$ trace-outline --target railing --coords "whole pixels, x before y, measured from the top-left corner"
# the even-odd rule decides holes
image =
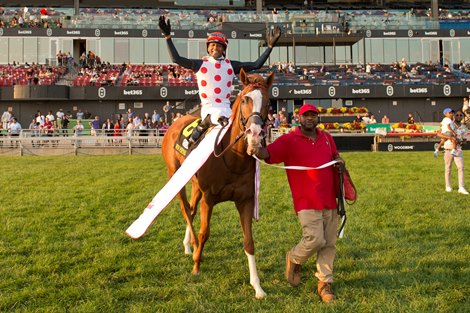
[[[108,134],[103,130],[95,131],[93,136],[90,130],[85,130],[79,134],[75,133],[71,130],[59,130],[53,133],[47,133],[27,129],[29,130],[22,130],[18,136],[0,136],[0,155],[15,155],[19,156],[34,155],[86,155],[93,154],[97,155],[104,154],[145,154],[160,153],[161,144],[163,139],[164,130],[153,129],[145,130],[123,130],[115,136],[113,132]]]

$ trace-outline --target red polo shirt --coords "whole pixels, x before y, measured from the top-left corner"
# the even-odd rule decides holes
[[[332,137],[329,133],[316,129],[317,137],[315,141],[302,134],[298,126],[295,130],[280,137],[267,147],[270,157],[266,159],[266,163],[273,164],[283,162],[285,166],[297,166],[318,167],[332,160],[338,154],[336,146]],[[336,209],[337,205],[336,201],[337,193],[334,181],[334,172],[332,166],[326,168],[317,170],[286,170],[288,180],[292,194],[294,204],[294,208],[296,212],[307,209],[314,209],[318,210],[327,209]]]

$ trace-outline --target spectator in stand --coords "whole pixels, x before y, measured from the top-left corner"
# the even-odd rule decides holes
[[[56,55],[57,61],[58,66],[62,66],[63,64],[62,52],[63,51],[59,50]]]
[[[42,135],[42,128],[38,122],[35,122],[35,118],[34,120],[33,118],[34,123],[32,123],[30,124],[31,134],[32,137],[41,137]],[[41,146],[40,145],[40,141],[35,140],[34,142],[33,140],[33,147]]]
[[[290,128],[290,125],[287,118],[286,113],[285,111],[280,111],[279,114],[280,123],[280,127],[289,128]]]
[[[133,111],[132,112],[132,108],[128,108],[127,113],[127,118],[134,118],[135,115]]]
[[[274,23],[277,23],[278,15],[278,13],[277,8],[273,8],[272,13],[272,19]]]
[[[13,137],[18,137],[21,131],[21,125],[14,116],[8,126],[8,133]]]
[[[463,100],[462,111],[464,115],[464,118],[463,123],[466,123],[470,121],[470,111],[469,102],[468,98],[464,97]]]
[[[60,110],[56,112],[56,117],[58,129],[62,129],[62,121],[64,117],[65,113],[64,115],[63,109],[58,109]]]
[[[444,62],[446,63],[443,65],[444,70],[446,73],[450,73],[452,71],[450,67],[448,62]]]
[[[280,127],[281,123],[280,119],[278,114],[273,114],[274,122],[274,128],[278,129]]]
[[[81,121],[84,117],[84,113],[80,110],[82,109],[78,109],[78,112],[76,114],[76,119]]]
[[[151,120],[152,124],[152,128],[156,128],[157,126],[157,124],[160,118],[160,115],[156,112],[158,111],[154,110],[152,116]]]
[[[385,115],[382,117],[381,123],[384,124],[389,124],[390,122],[389,118]]]
[[[410,113],[408,114],[407,123],[410,124],[415,124],[415,121],[412,113]]]
[[[401,72],[408,72],[408,66],[407,62],[405,58],[402,58],[402,59],[400,63],[400,68]]]
[[[275,119],[272,113],[273,112],[268,112],[268,115],[266,123],[266,130],[269,142],[270,140],[271,142],[271,129],[274,128],[275,123]]]
[[[47,117],[46,116],[45,121],[43,126],[44,134],[47,136],[52,136],[54,132],[53,124],[51,120]]]
[[[74,59],[70,52],[69,52],[67,56],[67,59],[66,59],[68,71],[71,72],[73,68],[74,64]]]
[[[80,56],[79,60],[79,64],[81,68],[84,68],[86,66],[87,62],[86,54],[84,51]]]
[[[62,121],[62,133],[65,133],[63,134],[68,135],[68,126],[70,122],[69,119],[68,115],[67,114],[63,116]]]
[[[369,124],[370,122],[370,113],[365,113],[367,114],[363,117],[362,118],[362,122],[366,123],[364,124]]]
[[[354,119],[353,123],[362,123],[363,121],[363,119],[360,114],[356,114],[356,118]]]
[[[164,117],[164,122],[169,125],[171,121],[171,106],[169,101],[166,101],[166,103],[163,107]]]
[[[92,116],[93,115],[89,112],[87,111],[89,110],[85,110],[84,117],[86,119],[90,119]]]
[[[112,136],[114,131],[114,125],[112,121],[108,118],[105,123],[103,123],[102,129],[104,132],[106,136]]]
[[[100,131],[102,127],[100,118],[97,114],[97,116],[95,116],[94,120],[89,123],[91,127],[91,135],[94,136],[98,136],[100,135]]]
[[[1,119],[1,121],[3,125],[3,129],[7,129],[8,127],[9,122],[12,117],[11,111],[7,110],[3,112]]]
[[[133,118],[129,118],[128,121],[128,123],[126,127],[126,135],[129,137],[134,135],[134,122]]]
[[[295,109],[292,116],[291,120],[291,124],[294,126],[295,126],[299,125],[300,121],[300,116],[299,118],[298,111],[300,109]]]
[[[91,69],[92,68],[95,66],[95,55],[92,51],[88,51],[87,58],[88,65]]]
[[[51,109],[46,116],[46,118],[48,118],[50,122],[51,120],[52,124],[55,120],[55,117]]]
[[[39,122],[41,127],[44,125],[45,119],[44,114],[43,116],[39,110],[38,110],[36,114],[36,122]]]
[[[85,129],[83,124],[82,124],[81,120],[77,120],[76,123],[77,124],[73,127],[74,135],[77,137],[79,137],[83,135],[84,129]],[[76,146],[79,147],[80,147],[81,143],[81,140],[77,140],[76,142]]]
[[[457,138],[458,142],[457,148],[457,152],[455,155],[451,153],[453,148],[453,142],[450,140],[446,140],[444,144],[445,154],[444,152],[445,170],[445,176],[446,192],[452,192],[451,176],[452,164],[453,160],[458,170],[458,183],[459,187],[458,192],[463,195],[467,195],[470,193],[465,189],[464,178],[464,162],[463,155],[461,147],[466,142],[466,138],[468,131],[467,127],[463,122],[464,115],[461,110],[457,110],[454,115],[454,122],[456,129]]]
[[[368,123],[371,124],[376,124],[377,122],[374,115],[372,114],[371,113]]]
[[[142,123],[140,122],[142,122],[140,117],[138,116],[140,115],[134,115],[133,122],[135,130],[136,129],[138,129],[140,124]]]
[[[83,124],[82,124],[81,120],[77,120],[76,123],[76,124],[73,128],[74,132],[76,136],[81,136],[83,134],[84,128]]]
[[[119,118],[118,118],[114,124],[114,131],[113,136],[117,137],[118,136],[122,136],[121,126],[121,122]]]
[[[151,128],[152,123],[151,122],[151,117],[150,117],[148,112],[145,112],[143,118],[144,121],[145,119],[145,123],[147,127],[147,128]]]
[[[35,118],[34,117],[29,125],[28,129],[32,130],[33,129],[36,127],[37,123]]]
[[[165,124],[164,119],[163,117],[160,117],[157,123],[156,127],[157,129],[161,129]]]

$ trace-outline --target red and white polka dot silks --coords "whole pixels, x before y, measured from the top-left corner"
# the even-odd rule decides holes
[[[201,117],[204,118],[207,114],[229,117],[231,113],[230,104],[230,99],[232,87],[232,83],[234,76],[234,72],[230,60],[226,59],[221,59],[217,60],[210,56],[203,58],[203,63],[196,75],[199,88],[199,93],[201,101]]]

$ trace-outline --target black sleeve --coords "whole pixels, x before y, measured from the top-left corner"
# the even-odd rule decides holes
[[[170,55],[172,62],[177,64],[185,68],[190,69],[196,72],[198,71],[202,64],[202,60],[191,59],[185,58],[180,56],[175,47],[171,39],[171,38],[167,39],[166,40],[167,44]]]
[[[254,62],[249,62],[231,61],[232,66],[235,74],[239,74],[241,69],[242,68],[243,68],[245,72],[248,72],[258,69],[262,67],[268,58],[271,52],[272,52],[272,48],[267,48],[261,56]]]

